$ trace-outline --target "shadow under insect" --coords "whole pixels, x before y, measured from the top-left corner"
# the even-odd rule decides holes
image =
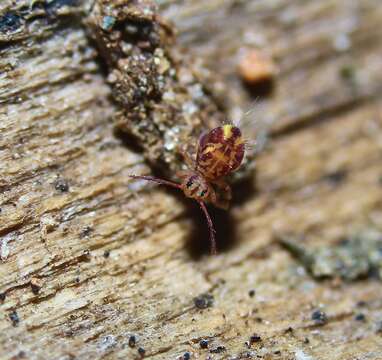
[[[209,232],[205,219],[197,203],[183,198],[183,200],[187,208],[187,213],[192,221],[192,225],[191,230],[186,239],[186,246],[191,256],[196,259],[207,253],[210,251]],[[233,247],[236,237],[236,232],[237,234],[235,223],[230,212],[225,210],[219,209],[209,205],[208,210],[216,231],[217,252],[220,253],[228,250]]]
[[[237,205],[241,205],[243,204],[256,193],[259,191],[256,187],[256,180],[255,182],[256,174],[254,169],[248,176],[239,179],[232,185],[233,195],[231,206]]]
[[[250,84],[246,82],[242,82],[244,87],[251,97],[256,99],[259,98],[265,98],[271,96],[275,90],[275,82],[273,78],[268,78],[257,82],[256,84]]]
[[[180,190],[187,199],[193,199],[204,216],[205,226],[197,223],[191,236],[190,244],[200,244],[193,248],[202,250],[200,239],[205,239],[207,234],[199,229],[206,229],[209,234],[211,254],[217,254],[216,228],[221,229],[225,239],[223,242],[220,238],[220,250],[227,244],[231,243],[235,233],[233,223],[227,210],[232,197],[231,187],[225,179],[242,165],[245,151],[245,143],[239,128],[230,124],[225,125],[215,128],[200,137],[197,154],[195,159],[186,152],[182,153],[188,170],[180,170],[176,172],[177,181],[168,180],[164,178],[155,176],[130,174],[130,178],[149,181],[175,189]],[[214,209],[211,216],[211,208],[205,204],[211,204],[220,210]],[[187,205],[190,209],[194,209],[196,205]],[[198,218],[192,214],[191,218],[199,219],[200,211]],[[199,251],[194,251],[195,255]]]
[[[197,203],[186,198],[181,194],[177,194],[178,199],[183,202],[187,209],[187,214],[192,220],[192,226],[190,232],[187,236],[186,241],[186,246],[191,256],[196,259],[209,252],[210,247],[209,236],[209,230],[207,226],[206,221]],[[225,210],[217,208],[208,204],[208,210],[216,230],[216,235],[217,249],[218,253],[222,253],[228,251],[233,248],[238,241],[238,226],[230,210]],[[246,202],[249,197],[248,195],[256,192],[255,181],[254,182],[255,174],[250,175],[252,176],[243,179],[232,185],[233,195],[231,206],[240,205]]]
[[[203,213],[198,203],[192,199],[185,197],[183,192],[171,187],[161,186],[161,189],[176,197],[178,201],[182,203],[186,209],[185,216],[191,223],[190,232],[186,235],[185,246],[188,252],[193,259],[198,259],[204,255],[211,252],[210,229]],[[216,208],[211,204],[207,204],[207,208],[215,230],[217,253],[222,253],[228,251],[234,247],[238,239],[237,224],[229,209],[227,210]],[[233,200],[231,206],[242,204],[248,199],[248,195],[257,191],[254,185],[254,173],[251,177],[243,179],[233,185]],[[153,170],[154,176],[162,177],[163,173]]]

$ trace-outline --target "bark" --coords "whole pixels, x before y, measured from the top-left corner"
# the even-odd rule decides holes
[[[130,173],[150,172],[146,143],[136,149],[115,131],[115,118],[124,110],[106,79],[111,66],[103,61],[89,23],[93,1],[58,0],[50,1],[1,1],[0,7],[0,359],[133,359],[142,357],[156,359],[194,358],[205,359],[381,359],[382,306],[380,281],[371,275],[348,283],[331,274],[329,279],[317,280],[277,240],[287,235],[296,237],[304,247],[334,246],[342,239],[371,228],[381,232],[382,58],[382,6],[378,0],[350,1],[220,1],[160,2],[160,16],[173,23],[177,33],[174,46],[185,49],[185,57],[198,75],[197,80],[210,95],[205,104],[232,119],[255,106],[249,120],[272,124],[270,143],[256,160],[256,175],[233,187],[234,202],[229,212],[212,211],[219,244],[219,256],[209,256],[207,227],[198,206],[175,192],[127,179]],[[237,75],[237,64],[244,48],[257,47],[271,55],[280,70],[271,89],[253,105],[259,89],[245,87]]]

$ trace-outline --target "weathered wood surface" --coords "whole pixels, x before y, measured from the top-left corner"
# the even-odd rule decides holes
[[[174,359],[189,351],[192,358],[210,358],[319,359],[382,359],[382,342],[378,322],[382,320],[381,283],[369,278],[357,282],[315,281],[275,240],[275,234],[292,233],[305,235],[306,244],[329,244],[358,229],[368,227],[382,228],[381,178],[382,116],[381,86],[382,82],[382,7],[379,1],[261,1],[161,2],[162,14],[176,23],[179,41],[223,82],[210,84],[234,115],[252,101],[235,74],[239,47],[261,45],[275,57],[280,68],[273,94],[256,105],[255,117],[274,120],[274,137],[268,149],[259,157],[257,176],[253,183],[233,190],[238,199],[227,218],[216,212],[221,252],[214,258],[207,254],[207,236],[192,229],[205,226],[200,214],[172,193],[126,180],[129,173],[149,170],[139,153],[133,153],[113,132],[111,117],[116,110],[92,45],[80,20],[90,5],[59,7],[60,1],[50,2],[50,22],[45,11],[31,20],[15,19],[0,30],[0,225],[1,247],[0,280],[0,357],[6,359],[114,359],[139,358],[137,348],[144,347],[148,359]],[[195,308],[193,298],[205,292],[214,296],[213,306],[202,310]],[[8,14],[32,2],[0,2],[0,14]],[[329,317],[321,327],[311,320],[312,311],[322,309]],[[248,349],[244,343],[255,333],[262,337]],[[138,336],[135,348],[127,345],[131,334]],[[200,349],[200,339],[209,339],[209,349]],[[226,350],[220,353],[209,352],[223,345]],[[360,312],[366,316],[363,322],[354,319]]]

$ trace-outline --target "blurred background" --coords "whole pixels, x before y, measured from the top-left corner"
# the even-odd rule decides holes
[[[216,0],[210,1],[88,0],[2,0],[0,7],[0,359],[275,359],[318,360],[381,359],[382,308],[381,295],[382,255],[382,84],[382,3],[378,0]],[[182,163],[176,148],[185,138],[223,120],[241,121],[248,141],[268,139],[256,157],[249,156],[239,181],[233,182],[233,201],[229,212],[210,209],[217,232],[219,255],[210,257],[207,226],[197,206],[178,193],[128,179],[128,174],[161,171],[169,178]]]

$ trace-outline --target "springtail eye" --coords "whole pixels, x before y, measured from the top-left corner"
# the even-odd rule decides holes
[[[189,188],[193,185],[193,181],[191,180],[190,180],[186,183],[186,187]]]
[[[208,191],[204,190],[200,193],[200,197],[204,197],[207,192]]]

